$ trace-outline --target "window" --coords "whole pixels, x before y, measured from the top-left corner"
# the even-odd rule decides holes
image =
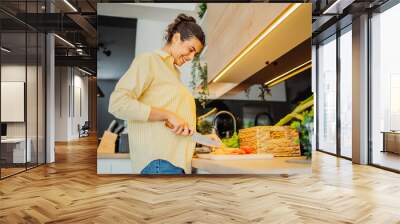
[[[336,75],[337,77],[336,68],[336,36],[331,36],[326,42],[319,45],[318,52],[318,122],[318,149],[324,151],[332,153],[336,153],[336,105]]]
[[[373,164],[386,167],[400,171],[400,102],[399,98],[400,94],[400,66],[398,54],[400,51],[400,32],[397,27],[400,20],[400,6],[399,4],[379,14],[375,14],[371,19],[371,86],[370,113],[371,121],[372,161]]]
[[[46,56],[45,47],[45,34],[39,31],[24,25],[8,15],[0,11],[0,45],[1,49],[0,66],[0,86],[2,102],[0,106],[1,115],[2,139],[0,146],[0,178],[4,178],[11,175],[18,173],[45,163],[45,60]],[[17,11],[21,17],[25,13],[39,13],[43,11],[40,6],[44,4],[43,0],[32,2],[19,2]],[[5,6],[9,4],[16,5],[11,2],[1,2],[0,6]]]
[[[349,27],[343,30],[340,39],[340,91],[340,155],[345,157],[352,158],[352,38],[351,25]]]

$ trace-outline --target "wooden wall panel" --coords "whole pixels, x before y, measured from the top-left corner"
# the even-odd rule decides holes
[[[89,103],[88,107],[89,113],[90,131],[92,132],[96,132],[97,130],[97,79],[94,77],[92,77],[88,79],[88,95],[89,93],[88,99],[88,103]]]

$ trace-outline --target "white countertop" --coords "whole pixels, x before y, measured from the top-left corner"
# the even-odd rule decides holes
[[[303,159],[305,157],[275,157],[271,159],[255,160],[213,160],[205,159],[193,158],[192,163],[192,167],[196,169],[197,173],[206,174],[265,174],[282,175],[303,174],[307,174],[311,173],[311,163],[301,163],[285,162],[289,160]],[[107,154],[99,153],[97,156],[98,159],[117,159],[130,160],[129,153],[119,153]]]
[[[97,153],[97,158],[100,159],[129,159],[130,161],[130,157],[129,153]]]
[[[273,157],[275,158],[264,160],[211,160],[205,159],[193,158],[192,163],[192,167],[198,169],[198,173],[221,174],[277,174],[281,175],[304,174],[311,173],[311,163],[299,163],[285,162],[295,158],[300,159],[305,157]]]

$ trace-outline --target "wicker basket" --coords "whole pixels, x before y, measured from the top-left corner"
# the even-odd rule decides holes
[[[277,157],[292,156],[300,156],[301,154],[299,142],[299,135],[297,131],[289,126],[258,126],[239,130],[239,134],[240,146],[246,146],[254,148],[257,150],[257,153],[270,153]]]

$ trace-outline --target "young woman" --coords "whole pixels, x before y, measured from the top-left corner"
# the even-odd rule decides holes
[[[195,55],[200,53],[205,43],[205,36],[201,28],[193,17],[179,14],[173,23],[168,26],[165,37],[166,43],[162,48],[149,53],[145,53],[137,56],[127,71],[120,79],[110,97],[109,112],[121,119],[128,121],[128,128],[130,155],[134,173],[149,174],[178,174],[191,173],[191,162],[195,146],[195,142],[190,138],[196,127],[196,108],[194,99],[190,92],[180,80],[180,72],[178,67],[193,59]],[[165,122],[173,125],[172,129],[166,127]]]

